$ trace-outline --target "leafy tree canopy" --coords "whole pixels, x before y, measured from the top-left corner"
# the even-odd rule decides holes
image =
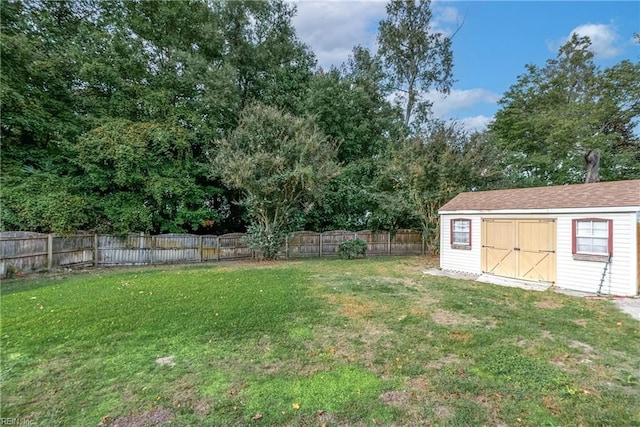
[[[528,186],[562,184],[584,182],[587,172],[587,163],[594,152],[600,159],[600,177],[605,180],[627,179],[640,177],[640,148],[638,137],[634,132],[639,112],[638,89],[640,78],[640,66],[626,61],[602,72],[594,63],[590,39],[574,35],[571,40],[560,48],[557,58],[548,60],[544,67],[527,66],[527,70],[507,92],[499,103],[501,107],[489,129],[496,135],[496,142],[505,154],[503,158],[504,165],[513,185]]]
[[[216,145],[216,156],[213,160],[212,172],[220,176],[224,182],[242,191],[243,195],[241,202],[249,213],[253,233],[264,237],[269,242],[259,244],[257,248],[268,258],[275,256],[274,248],[279,248],[282,241],[282,233],[289,230],[298,212],[310,210],[321,197],[326,184],[338,173],[338,166],[335,162],[336,148],[318,129],[313,120],[306,118],[297,118],[276,108],[255,103],[248,106],[241,115],[238,127],[226,138],[218,141]]]

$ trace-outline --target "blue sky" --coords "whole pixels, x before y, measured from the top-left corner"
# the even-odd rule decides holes
[[[517,82],[518,76],[524,74],[526,64],[544,65],[547,60],[556,57],[558,49],[574,32],[591,37],[597,65],[607,67],[626,59],[636,62],[640,61],[640,46],[632,42],[633,32],[640,32],[640,1],[453,1],[437,0],[432,2],[434,30],[450,34],[461,24],[463,25],[453,39],[454,71],[456,82],[450,95],[445,100],[438,94],[429,95],[434,103],[434,113],[445,119],[453,118],[462,121],[468,129],[483,129],[497,111],[497,102],[508,88]],[[347,59],[353,46],[360,44],[375,51],[378,22],[385,17],[386,1],[296,0],[298,13],[294,21],[298,35],[316,54],[319,65],[326,69],[333,65],[338,66]]]

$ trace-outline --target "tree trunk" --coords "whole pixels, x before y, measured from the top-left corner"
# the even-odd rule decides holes
[[[600,181],[599,170],[600,154],[595,150],[591,150],[585,155],[586,167],[586,172],[585,183],[594,183]]]

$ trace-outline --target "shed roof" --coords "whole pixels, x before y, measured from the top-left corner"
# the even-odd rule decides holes
[[[640,207],[640,180],[627,180],[623,181],[604,182],[584,184],[500,190],[469,192],[461,193],[440,208],[440,212],[447,211],[480,210],[511,210],[588,208],[605,207],[609,208],[620,207]]]

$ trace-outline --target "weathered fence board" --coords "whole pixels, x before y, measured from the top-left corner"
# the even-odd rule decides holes
[[[216,261],[220,260],[219,243],[219,236],[201,236],[201,261]]]
[[[252,258],[253,254],[251,249],[240,240],[244,237],[244,233],[233,233],[219,236],[218,240],[219,260],[233,260],[247,258]]]
[[[24,232],[0,233],[0,278],[19,272],[25,273],[60,267],[134,265],[205,262],[254,258],[254,253],[243,241],[244,233],[233,233],[220,236],[181,234],[164,234],[160,235],[130,234],[121,236],[95,235],[58,236]],[[420,232],[413,230],[400,230],[393,235],[386,231],[376,232],[368,230],[356,232],[338,230],[321,233],[302,231],[290,234],[285,245],[279,253],[279,258],[299,258],[337,256],[337,247],[342,241],[358,238],[367,242],[367,256],[415,254],[424,253],[424,243]]]
[[[94,252],[93,248],[94,242],[94,235],[81,235],[77,236],[52,237],[52,266],[91,266],[94,262]]]
[[[390,255],[411,254],[422,254],[425,252],[423,235],[412,230],[398,230],[391,240],[390,247]]]
[[[357,232],[357,238],[358,238],[367,242],[367,249],[366,253],[370,255],[389,255],[389,243],[390,233],[386,231],[379,232],[375,232],[367,230]]]
[[[287,245],[287,256],[291,258],[295,258],[316,257],[320,256],[320,233],[307,231],[303,231],[301,232],[293,233],[288,240]]]
[[[150,258],[151,263],[165,264],[168,263],[178,263],[201,262],[200,247],[200,240],[199,236],[187,234],[165,234],[152,236]]]
[[[151,263],[150,249],[151,245],[151,237],[143,234],[129,234],[124,236],[118,236],[102,235],[98,236],[98,265],[143,265]]]
[[[9,274],[20,272],[25,273],[42,270],[48,268],[48,242],[49,238],[46,234],[23,232],[13,232],[9,233],[1,233],[0,238],[0,277],[5,277]]]

